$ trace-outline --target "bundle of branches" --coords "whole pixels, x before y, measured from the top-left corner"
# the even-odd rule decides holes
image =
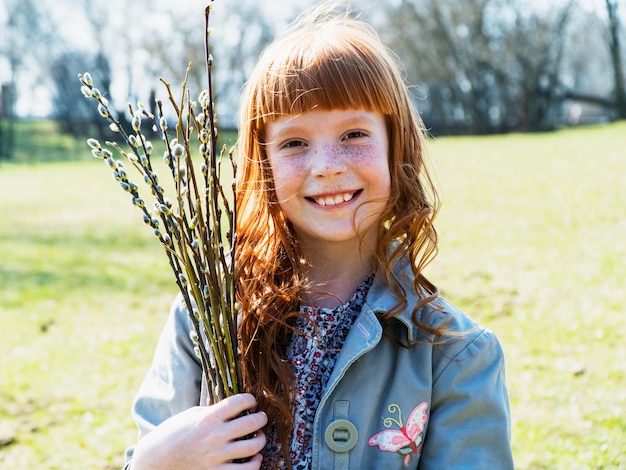
[[[137,107],[128,106],[132,131],[124,128],[109,106],[108,101],[95,86],[90,73],[79,75],[84,96],[97,102],[100,115],[107,120],[111,129],[122,136],[123,145],[107,140],[104,146],[94,138],[88,140],[93,156],[105,160],[123,190],[129,193],[133,203],[143,214],[143,222],[150,227],[163,247],[194,328],[192,335],[208,386],[209,400],[214,403],[224,398],[241,392],[243,383],[237,348],[237,315],[240,308],[235,298],[234,251],[236,245],[234,187],[236,168],[232,149],[227,155],[225,146],[218,153],[217,127],[212,80],[213,59],[209,52],[209,18],[212,2],[205,9],[205,38],[207,89],[201,92],[197,102],[191,100],[187,85],[191,63],[187,69],[179,100],[175,100],[170,84],[161,79],[176,117],[175,133],[169,130],[162,100],[156,100],[156,116],[139,103]],[[141,129],[146,120],[165,147],[163,159],[173,180],[173,193],[170,197],[160,181],[152,161],[153,145]],[[116,159],[114,153],[128,161],[144,180],[153,201],[152,206],[141,196],[139,186],[132,181],[122,160]],[[227,173],[222,171],[222,161],[232,166]],[[198,149],[199,157],[193,160],[194,149]]]

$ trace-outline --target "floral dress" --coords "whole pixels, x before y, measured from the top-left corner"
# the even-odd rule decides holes
[[[311,468],[311,462],[314,418],[324,390],[332,373],[337,356],[354,321],[360,312],[375,275],[371,274],[357,288],[351,299],[345,304],[334,309],[301,306],[300,311],[309,317],[298,317],[296,324],[297,329],[294,333],[287,349],[287,354],[291,361],[295,375],[294,424],[289,454],[293,470],[305,470]],[[280,447],[275,430],[270,430],[266,447],[264,451],[264,462],[262,468],[266,470],[285,467],[282,460],[277,461]]]

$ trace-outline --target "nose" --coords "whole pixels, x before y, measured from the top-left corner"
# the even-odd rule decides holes
[[[346,156],[342,150],[336,146],[332,145],[322,145],[315,150],[312,156],[311,170],[314,176],[319,177],[329,177],[344,174],[347,170],[347,160]]]

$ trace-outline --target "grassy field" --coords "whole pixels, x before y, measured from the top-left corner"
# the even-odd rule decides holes
[[[517,469],[626,469],[626,315],[626,190],[626,122],[611,125],[534,135],[513,135],[477,138],[448,138],[433,142],[432,154],[444,201],[439,223],[442,252],[428,273],[445,295],[499,335],[507,356],[507,374],[513,417],[513,442]],[[134,441],[135,431],[129,414],[132,398],[148,366],[170,302],[176,291],[163,255],[103,163],[87,158],[63,163],[0,165],[0,469],[110,469],[122,467],[124,447]]]

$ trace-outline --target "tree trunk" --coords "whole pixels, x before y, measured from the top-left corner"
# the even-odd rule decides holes
[[[619,31],[620,21],[618,13],[618,0],[606,0],[607,10],[609,21],[609,44],[614,74],[614,79],[616,107],[619,119],[626,119],[626,89],[623,69]]]

